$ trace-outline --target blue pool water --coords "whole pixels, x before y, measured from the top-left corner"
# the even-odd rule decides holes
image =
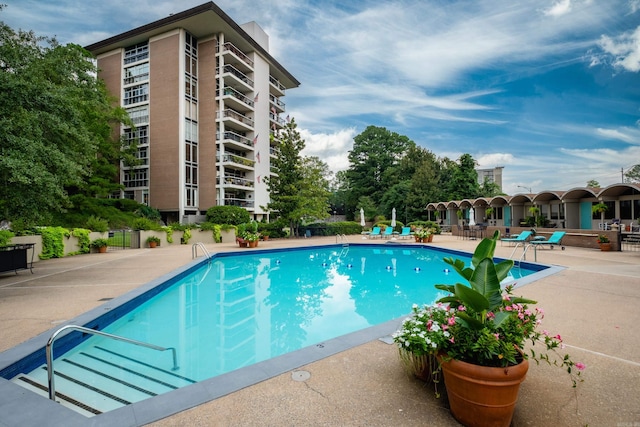
[[[408,314],[413,303],[430,303],[440,297],[433,285],[437,283],[455,283],[458,279],[456,272],[449,272],[442,258],[451,254],[426,248],[411,248],[356,246],[346,247],[339,246],[215,257],[211,264],[205,264],[171,287],[105,328],[106,332],[166,347],[176,347],[178,355],[181,376],[197,381],[211,377]],[[137,358],[170,365],[170,355],[95,336],[73,350],[70,354],[84,352],[87,347],[99,346]],[[513,269],[518,276],[530,274],[531,270]]]

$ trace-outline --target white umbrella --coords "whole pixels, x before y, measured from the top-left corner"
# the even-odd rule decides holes
[[[360,210],[360,215],[361,219],[360,223],[363,228],[366,225],[364,213],[364,209],[362,207]]]
[[[395,227],[396,225],[396,209],[394,208],[393,207],[392,212],[391,227]]]
[[[475,225],[475,213],[473,208],[470,208],[469,213],[469,225],[471,226]]]

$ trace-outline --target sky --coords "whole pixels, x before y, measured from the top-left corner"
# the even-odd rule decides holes
[[[640,0],[351,0],[219,0],[214,2],[239,24],[255,20],[269,35],[269,52],[302,83],[299,88],[288,90],[284,101],[307,145],[303,154],[320,157],[334,171],[347,169],[353,138],[371,124],[405,136],[438,156],[455,160],[469,152],[482,168],[503,167],[503,191],[509,194],[561,190],[585,186],[589,180],[597,180],[602,187],[622,181],[622,172],[640,162]],[[59,42],[87,45],[200,4],[205,0],[108,0],[3,0],[8,6],[0,12],[0,19],[15,29],[32,30],[38,35],[56,37]]]

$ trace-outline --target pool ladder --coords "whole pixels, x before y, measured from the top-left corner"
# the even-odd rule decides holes
[[[192,259],[194,259],[198,257],[198,248],[201,248],[204,255],[207,259],[209,261],[211,261],[211,255],[208,251],[205,246],[202,242],[197,242],[192,245]]]
[[[172,351],[173,363],[172,371],[175,371],[179,369],[177,362],[176,348],[172,347],[164,347],[112,334],[76,325],[66,325],[55,331],[49,339],[45,347],[47,368],[48,389],[49,399],[55,401],[55,392],[54,369],[53,365],[54,361],[53,354],[53,344],[60,333],[70,329],[89,334],[97,335],[116,340],[148,348],[159,351]]]
[[[349,244],[347,237],[345,234],[336,234],[336,243],[342,243],[343,246],[348,246]]]

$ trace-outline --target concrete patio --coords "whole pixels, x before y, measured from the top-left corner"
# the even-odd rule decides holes
[[[557,368],[533,364],[522,387],[513,422],[513,426],[607,426],[640,427],[640,335],[637,331],[640,316],[640,252],[601,252],[595,249],[568,247],[537,251],[538,262],[566,267],[561,272],[519,288],[523,296],[537,300],[545,310],[544,328],[562,336],[574,360],[585,363],[584,382],[572,390],[568,376]],[[446,397],[436,399],[432,387],[406,375],[399,363],[395,346],[375,340],[155,422],[153,426],[278,426],[282,425],[415,426],[458,426],[448,411]],[[27,272],[0,275],[0,352],[8,349],[100,305],[107,299],[121,295],[191,261],[191,245],[185,245],[77,256],[37,262],[33,274]],[[336,238],[309,238],[261,242],[259,249],[334,243]],[[472,252],[478,241],[461,240],[449,235],[435,236],[433,245]],[[206,245],[211,253],[238,249],[235,244]],[[0,407],[0,426],[10,426],[6,415],[11,407]],[[496,256],[509,256],[513,248],[498,245]],[[348,236],[351,243],[367,243],[361,236]],[[297,370],[311,375],[302,382]]]

